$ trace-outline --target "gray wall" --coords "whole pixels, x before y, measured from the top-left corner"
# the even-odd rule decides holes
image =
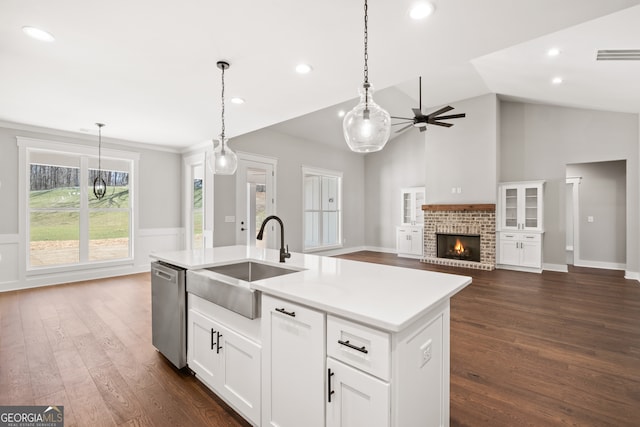
[[[409,129],[396,138],[388,142],[383,151],[365,155],[365,205],[367,214],[365,224],[365,244],[372,247],[395,251],[396,245],[396,226],[400,225],[401,217],[401,188],[425,186],[425,143],[424,134],[414,129]]]
[[[608,263],[626,264],[626,161],[613,161],[608,162],[587,163],[567,165],[567,176],[582,178],[579,185],[579,232],[580,260]],[[589,216],[593,217],[593,222],[587,222]]]
[[[291,251],[301,251],[303,239],[302,228],[302,195],[302,165],[333,170],[343,172],[342,186],[343,190],[343,238],[345,247],[360,247],[365,244],[364,163],[364,156],[345,149],[292,137],[269,129],[264,129],[230,139],[230,146],[233,150],[253,154],[277,158],[276,206],[277,214],[285,224],[285,239]],[[224,215],[235,215],[235,177],[227,177],[215,176],[214,181],[214,246],[222,246],[235,244],[235,223],[224,223]]]
[[[426,204],[490,203],[495,203],[498,168],[498,128],[498,102],[495,94],[489,94],[457,102],[450,104],[456,108],[447,114],[466,113],[466,117],[449,121],[455,125],[449,128],[434,126],[429,126],[425,133],[426,143],[425,175],[426,181]],[[461,187],[461,193],[452,194],[451,187]]]
[[[639,183],[638,166],[639,154],[638,115],[504,101],[500,105],[500,181],[546,180],[544,200],[545,229],[543,257],[544,263],[566,264],[565,247],[565,184],[566,164],[617,160],[626,160],[627,169],[626,180],[626,227],[627,235],[636,237],[626,241],[626,270],[637,272],[639,258],[637,237],[639,232]]]
[[[181,154],[141,148],[141,144],[133,145],[129,142],[102,137],[104,147],[140,153],[139,169],[139,228],[166,228],[181,227],[182,218],[181,199]],[[26,130],[24,125],[19,125],[17,129],[9,127],[0,127],[0,196],[4,202],[0,204],[0,234],[18,234],[18,150],[16,136],[26,137],[96,147],[97,153],[97,137],[94,142],[90,136],[37,128]]]

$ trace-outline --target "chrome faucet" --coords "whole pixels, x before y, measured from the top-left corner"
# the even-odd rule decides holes
[[[284,263],[286,258],[290,258],[291,256],[288,249],[288,245],[286,245],[286,249],[285,251],[284,236],[284,226],[282,220],[278,217],[274,215],[269,216],[263,221],[257,236],[256,237],[257,240],[262,240],[265,226],[270,219],[275,219],[279,223],[280,227],[281,235],[281,246],[279,256],[279,262]]]

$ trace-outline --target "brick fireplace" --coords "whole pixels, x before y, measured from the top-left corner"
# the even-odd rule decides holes
[[[424,231],[425,253],[424,262],[442,265],[461,267],[485,270],[494,270],[496,263],[496,213],[495,204],[457,204],[455,205],[423,205],[424,217]],[[458,257],[452,258],[438,257],[438,235],[450,235],[462,238],[468,236],[480,240],[479,249],[480,253],[479,261],[471,261]]]

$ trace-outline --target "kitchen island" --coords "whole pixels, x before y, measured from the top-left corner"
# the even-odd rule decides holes
[[[449,426],[449,299],[472,281],[468,277],[295,253],[284,264],[278,262],[279,251],[241,246],[231,246],[203,250],[156,253],[151,256],[157,260],[193,271],[249,260],[296,270],[287,274],[250,282],[239,280],[230,282],[261,293],[261,316],[255,319],[246,318],[192,294],[188,295],[188,364],[197,376],[253,424],[265,426],[322,426],[353,425],[382,426]]]

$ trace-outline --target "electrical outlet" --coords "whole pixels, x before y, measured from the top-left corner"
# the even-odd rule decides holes
[[[422,367],[429,362],[432,356],[432,340],[428,340],[427,342],[423,344],[420,348],[420,367]]]

